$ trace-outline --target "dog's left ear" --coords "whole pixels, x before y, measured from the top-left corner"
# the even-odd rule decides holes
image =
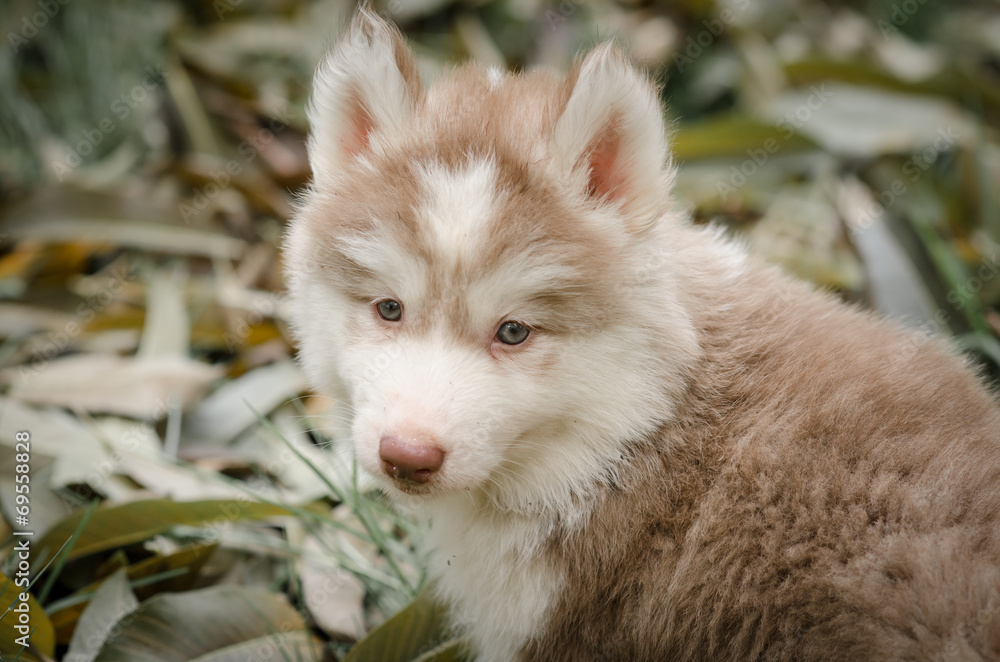
[[[573,87],[566,105],[555,127],[552,139],[552,153],[558,168],[569,175],[569,185],[583,192],[597,204],[613,204],[620,207],[630,231],[640,231],[652,224],[662,212],[669,193],[670,173],[667,162],[668,153],[662,113],[656,88],[647,77],[630,64],[626,56],[611,44],[606,44],[587,54],[571,82]]]

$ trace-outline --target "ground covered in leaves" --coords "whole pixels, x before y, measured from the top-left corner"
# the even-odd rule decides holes
[[[308,180],[304,110],[312,67],[354,5],[346,0],[229,0],[138,3],[121,0],[11,0],[0,18],[0,437],[0,654],[4,660],[184,660],[459,659],[455,646],[440,642],[439,614],[421,599],[404,609],[421,590],[420,525],[389,511],[339,448],[336,405],[308,392],[287,336],[279,246],[297,192]],[[611,2],[607,0],[392,0],[375,7],[396,20],[411,39],[426,78],[470,57],[489,65],[567,67],[575,52],[615,35],[661,80],[680,170],[677,198],[697,222],[723,224],[759,254],[798,275],[928,333],[950,334],[994,379],[1000,372],[1000,204],[1000,11],[991,3],[920,0]],[[353,644],[397,611],[400,615],[359,646]]]

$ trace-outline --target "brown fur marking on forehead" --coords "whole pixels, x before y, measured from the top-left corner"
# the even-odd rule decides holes
[[[487,156],[496,174],[496,198],[491,217],[473,221],[470,243],[458,254],[449,249],[447,253],[428,237],[430,292],[437,305],[439,318],[449,319],[450,326],[470,339],[481,340],[483,329],[469,328],[470,314],[463,297],[478,284],[487,283],[501,272],[520,269],[521,282],[530,293],[514,293],[500,289],[487,290],[497,307],[496,315],[510,315],[536,325],[539,330],[556,333],[592,333],[600,327],[599,320],[608,319],[608,313],[620,305],[620,287],[627,264],[620,255],[621,248],[612,233],[580,216],[583,212],[565,201],[544,173],[508,150],[499,147]],[[455,163],[456,173],[472,165],[478,157],[467,155],[465,161]]]
[[[452,71],[429,89],[420,108],[419,127],[432,136],[434,144],[464,145],[496,150],[500,145],[524,155],[547,139],[567,102],[572,90],[572,81],[547,72],[531,72],[519,75],[506,75],[500,81],[492,82],[486,70],[472,64]],[[447,163],[453,163],[464,155],[442,150],[437,156]]]

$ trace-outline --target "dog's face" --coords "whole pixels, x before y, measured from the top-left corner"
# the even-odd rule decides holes
[[[392,27],[363,11],[317,73],[310,115],[313,126],[309,147],[315,182],[290,230],[286,256],[295,325],[303,364],[314,386],[345,403],[358,462],[399,497],[407,493],[425,499],[470,489],[523,501],[522,507],[578,479],[592,478],[618,459],[619,448],[608,441],[642,436],[669,413],[665,404],[695,344],[689,322],[665,290],[665,247],[653,241],[666,197],[663,123],[653,87],[609,46],[594,52],[565,80],[539,73],[515,77],[468,66],[423,90],[406,47]]]

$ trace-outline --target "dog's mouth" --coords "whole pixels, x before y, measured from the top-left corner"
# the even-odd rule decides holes
[[[390,480],[392,487],[401,492],[410,496],[422,496],[427,495],[433,492],[433,488],[425,483],[419,483],[399,478]]]

